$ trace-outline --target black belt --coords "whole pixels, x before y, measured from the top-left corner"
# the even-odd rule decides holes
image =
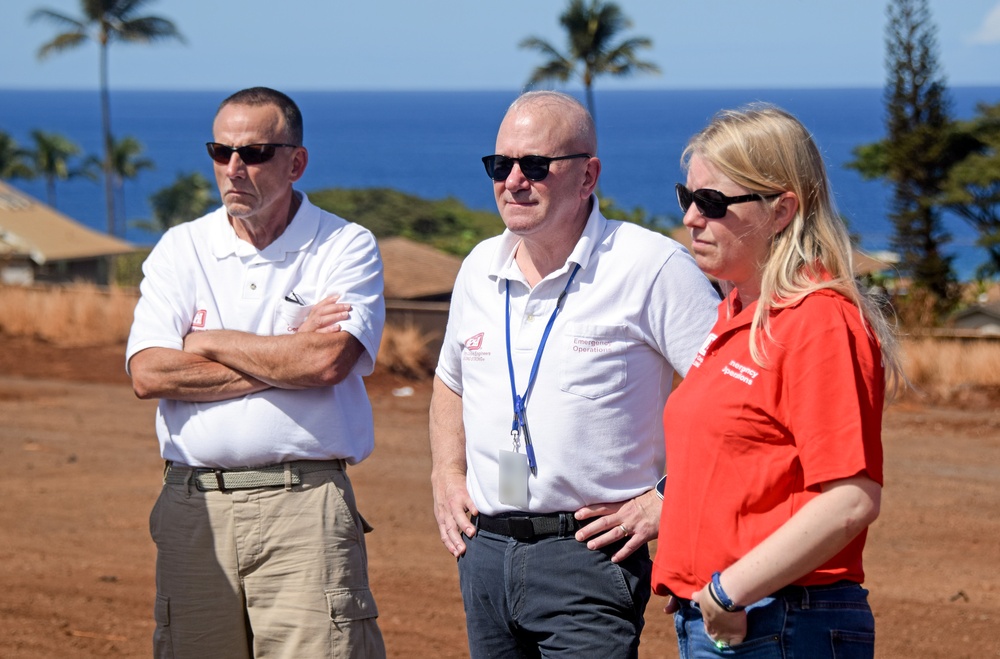
[[[495,517],[481,514],[473,517],[472,521],[480,530],[513,538],[520,541],[527,541],[539,538],[553,536],[570,536],[593,519],[581,521],[574,518],[573,513],[554,513],[549,515],[529,516],[508,515]]]
[[[199,468],[174,464],[168,461],[164,476],[164,484],[183,485],[194,484],[198,490],[205,491],[215,490],[224,492],[232,490],[253,489],[264,487],[290,487],[302,483],[301,475],[320,471],[345,470],[345,461],[339,460],[312,461],[305,460],[253,468],[223,469]]]

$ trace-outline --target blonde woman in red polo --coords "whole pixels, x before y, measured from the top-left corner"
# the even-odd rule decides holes
[[[846,228],[834,209],[823,161],[807,129],[789,113],[769,105],[723,112],[689,142],[683,156],[688,180],[675,188],[699,268],[721,281],[727,296],[720,304],[717,322],[680,388],[670,397],[664,413],[668,473],[653,580],[654,592],[669,596],[683,657],[707,657],[773,649],[781,656],[872,657],[874,652],[874,619],[863,587],[862,553],[868,527],[878,516],[882,483],[881,417],[885,396],[900,375],[892,335],[880,311],[865,298],[852,276],[851,247]]]

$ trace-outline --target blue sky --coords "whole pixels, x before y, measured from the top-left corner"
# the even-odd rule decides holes
[[[173,19],[187,39],[187,45],[168,43],[153,46],[113,45],[111,52],[111,87],[118,89],[184,89],[229,90],[259,84],[290,90],[406,90],[519,89],[541,56],[516,47],[522,37],[539,36],[562,48],[565,42],[557,18],[566,3],[554,0],[152,0],[144,12]],[[655,47],[642,55],[660,66],[664,74],[622,80],[599,79],[597,89],[677,89],[816,87],[876,87],[884,85],[884,37],[887,0],[617,0],[634,25],[627,34],[652,37]],[[41,6],[77,16],[80,0],[3,0],[0,13],[0,88],[31,89],[97,88],[97,47],[91,44],[38,62],[34,53],[58,31],[52,24],[27,21],[32,10]],[[949,85],[1000,85],[1000,0],[929,0],[938,33],[939,62]]]

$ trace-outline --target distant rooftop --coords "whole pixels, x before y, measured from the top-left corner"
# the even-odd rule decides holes
[[[26,256],[39,265],[55,261],[69,261],[129,253],[136,249],[132,244],[120,239],[94,230],[0,181],[0,256]]]
[[[385,299],[428,300],[449,300],[462,261],[459,257],[445,253],[430,246],[401,237],[389,237],[378,240],[384,267],[385,289]]]

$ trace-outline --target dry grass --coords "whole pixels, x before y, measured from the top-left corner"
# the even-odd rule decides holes
[[[41,287],[0,286],[0,335],[34,337],[58,346],[77,347],[120,344],[127,340],[137,299],[137,292],[114,287],[106,289],[95,285],[78,283],[64,286]],[[433,371],[433,356],[429,354],[428,346],[432,338],[414,327],[386,325],[377,360],[380,367],[409,378],[425,378]]]
[[[132,289],[106,288],[80,283],[64,286],[36,287],[0,286],[0,335],[34,337],[59,346],[94,346],[124,343],[127,339],[138,294]],[[910,338],[902,341],[903,363],[908,378],[918,392],[948,399],[956,392],[973,388],[1000,390],[1000,340],[960,340],[936,338]],[[410,378],[426,378],[433,372],[435,356],[430,354],[428,347],[433,338],[415,327],[386,325],[378,356],[379,367]]]
[[[411,325],[399,326],[389,324],[384,328],[377,361],[380,366],[386,368],[392,372],[411,378],[420,379],[430,376],[433,372],[435,358],[429,352],[428,347],[433,337]]]
[[[92,284],[78,283],[63,286],[37,287],[0,286],[0,332],[7,335],[34,337],[56,345],[76,347],[120,343],[127,340],[135,306],[138,298],[134,291],[114,287],[106,289]]]
[[[933,338],[906,339],[902,343],[903,366],[909,380],[917,391],[946,399],[961,391],[978,388],[995,389],[1000,387],[1000,340],[966,340]]]

